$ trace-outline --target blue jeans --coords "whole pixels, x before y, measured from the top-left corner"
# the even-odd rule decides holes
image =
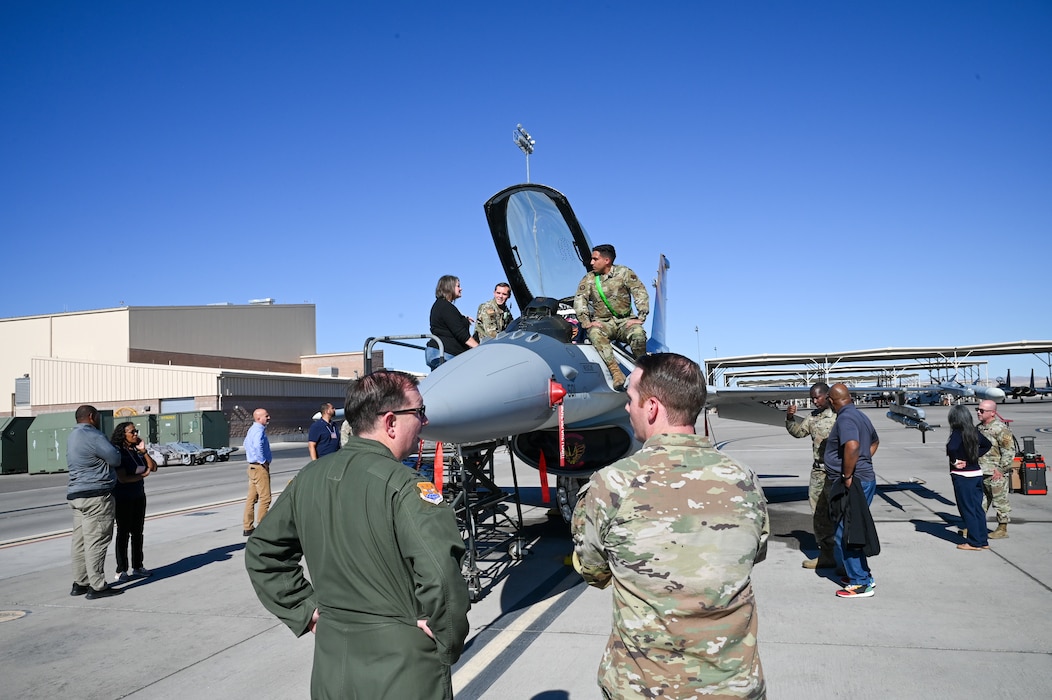
[[[453,359],[454,355],[445,352],[441,357],[438,349],[428,346],[425,349],[425,360],[430,369],[434,370],[441,364],[446,361]]]
[[[986,525],[986,514],[982,507],[983,495],[983,477],[969,477],[950,474],[958,507],[964,527],[967,531],[966,542],[974,547],[983,547],[988,545],[988,535]]]
[[[843,545],[844,518],[836,526],[834,555],[838,569],[842,567],[845,571],[850,585],[871,585],[874,581],[866,557],[861,548],[851,548],[845,551]],[[876,491],[876,481],[858,480],[866,499],[867,505],[871,504]]]

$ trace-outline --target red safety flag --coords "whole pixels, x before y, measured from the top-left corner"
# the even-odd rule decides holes
[[[538,468],[540,476],[541,492],[542,503],[550,503],[551,499],[547,476],[547,468],[545,454],[541,449],[539,459]]]
[[[565,467],[565,435],[564,412],[564,406],[561,401],[558,406],[559,445],[560,467]]]
[[[443,489],[443,469],[444,465],[443,458],[443,453],[442,442],[437,442],[436,447],[434,461],[434,467],[433,482],[438,493],[442,493]]]

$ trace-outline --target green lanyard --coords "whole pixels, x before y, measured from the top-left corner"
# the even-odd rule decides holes
[[[600,275],[595,275],[595,285],[598,293],[604,304],[615,318],[625,318],[616,312],[609,303],[603,291],[600,281]]]

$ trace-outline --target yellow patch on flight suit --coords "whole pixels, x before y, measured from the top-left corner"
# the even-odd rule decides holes
[[[418,482],[417,486],[421,493],[420,494],[421,499],[432,504],[437,505],[443,503],[443,497],[437,490],[433,483],[429,482]]]

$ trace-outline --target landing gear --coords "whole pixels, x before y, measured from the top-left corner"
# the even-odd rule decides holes
[[[558,476],[557,479],[557,502],[560,514],[565,522],[569,524],[572,520],[573,513],[577,500],[577,494],[580,489],[588,480],[583,478]]]
[[[509,556],[515,560],[521,560],[525,555],[527,553],[525,539],[517,536],[511,543],[508,548]]]

